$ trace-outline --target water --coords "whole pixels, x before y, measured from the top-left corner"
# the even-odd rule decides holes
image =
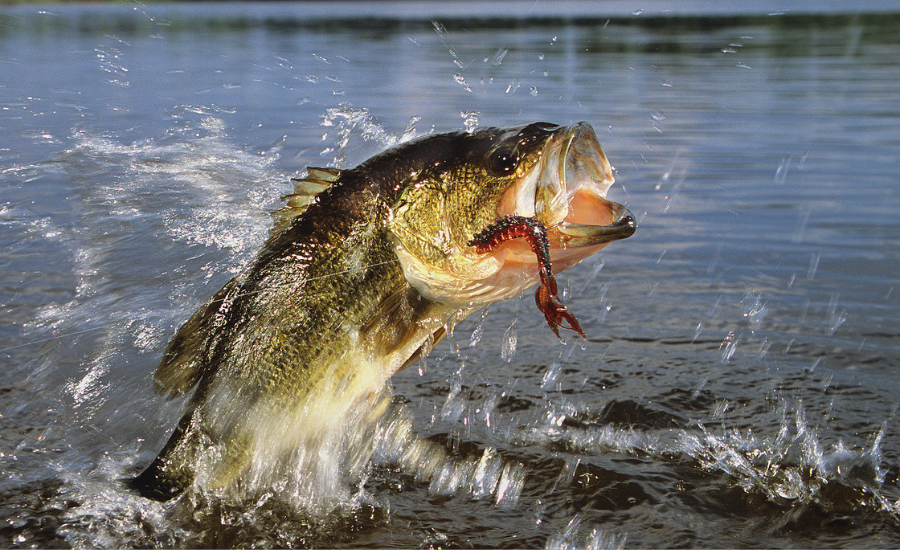
[[[870,5],[875,15],[855,13],[851,3],[789,10],[763,3],[735,9],[714,4],[538,3],[515,5],[380,4],[31,6],[0,9],[0,362],[0,546],[660,547],[896,547],[900,542],[900,435],[897,428],[900,301],[897,153],[900,5]],[[171,335],[193,310],[252,259],[265,237],[288,180],[308,165],[352,165],[402,138],[437,131],[540,120],[566,124],[586,119],[596,127],[619,180],[610,195],[638,215],[638,233],[558,278],[590,341],[555,341],[529,295],[475,314],[425,360],[395,377],[384,416],[347,436],[348,447],[310,462],[321,477],[284,480],[312,484],[304,499],[291,499],[282,485],[252,501],[181,500],[163,505],[137,498],[117,482],[146,466],[168,437],[183,405],[154,396],[151,375]]]

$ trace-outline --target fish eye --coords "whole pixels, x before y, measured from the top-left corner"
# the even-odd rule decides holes
[[[501,147],[492,153],[490,160],[490,167],[495,173],[502,174],[506,174],[514,170],[517,166],[520,159],[518,154],[514,149],[507,147]]]

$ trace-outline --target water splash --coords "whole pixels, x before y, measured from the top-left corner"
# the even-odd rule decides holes
[[[881,447],[887,425],[871,437],[868,447],[849,447],[841,440],[828,444],[807,419],[801,402],[791,411],[785,404],[778,432],[774,436],[758,437],[750,430],[722,429],[717,432],[698,423],[696,429],[683,427],[659,429],[631,427],[618,427],[614,424],[581,419],[597,418],[588,408],[563,401],[551,403],[546,413],[514,436],[518,445],[542,445],[589,457],[612,453],[628,456],[650,456],[679,461],[689,459],[708,472],[726,477],[749,494],[761,495],[774,504],[788,506],[816,504],[829,508],[854,508],[879,510],[900,521],[897,498],[889,496],[891,488],[885,485],[887,471],[884,467]],[[730,405],[725,399],[716,404],[717,409]]]
[[[240,546],[253,541],[269,540],[271,546],[318,546],[334,544],[334,534],[361,520],[365,522],[389,512],[390,504],[385,495],[367,485],[384,483],[384,472],[401,471],[407,483],[424,486],[432,499],[457,497],[486,502],[501,509],[516,508],[525,486],[528,469],[522,462],[505,457],[497,448],[489,446],[460,455],[440,443],[417,435],[414,425],[414,413],[404,404],[392,403],[389,391],[378,400],[379,406],[364,406],[314,447],[301,448],[277,469],[267,468],[266,482],[260,483],[260,471],[251,473],[246,486],[238,493],[223,494],[189,491],[175,500],[162,504],[136,496],[117,481],[128,476],[139,459],[133,446],[105,455],[91,471],[81,473],[61,465],[59,473],[67,485],[52,504],[62,510],[58,532],[71,545],[81,547],[122,547]]]
[[[608,549],[621,549],[625,547],[626,537],[608,533],[605,529],[598,527],[583,527],[584,517],[577,513],[565,526],[547,540],[545,549],[577,549],[581,548],[593,550]]]
[[[750,324],[753,330],[758,330],[765,318],[768,312],[765,302],[761,299],[761,292],[747,292],[741,303],[741,314]]]
[[[372,116],[368,109],[356,108],[346,103],[338,107],[328,109],[322,119],[321,125],[327,128],[337,128],[336,135],[329,146],[322,150],[321,155],[330,158],[328,165],[340,168],[348,166],[351,162],[397,144],[401,138],[390,133]],[[359,139],[363,142],[371,142],[375,147],[360,155],[358,151],[354,151],[354,142]],[[406,130],[411,131],[415,121],[411,121]],[[323,141],[330,139],[328,134],[324,134]],[[353,159],[349,158],[353,152]]]
[[[467,133],[473,133],[477,128],[479,124],[479,119],[482,114],[478,111],[473,111],[465,110],[461,112],[461,116],[464,120],[464,127]]]
[[[60,269],[70,269],[74,288],[64,302],[52,302],[39,306],[24,328],[30,342],[43,341],[46,360],[31,375],[35,383],[64,388],[64,398],[73,408],[69,411],[78,422],[86,422],[113,405],[110,399],[123,375],[130,380],[143,380],[147,374],[127,375],[129,355],[157,352],[172,324],[201,299],[203,283],[239,271],[266,237],[272,209],[287,177],[272,170],[277,147],[261,155],[242,151],[228,140],[223,120],[193,107],[184,105],[172,114],[186,122],[163,137],[125,143],[112,136],[103,136],[80,130],[73,133],[71,147],[28,169],[37,177],[62,177],[68,187],[66,200],[55,219],[35,226],[43,240],[60,245],[67,256]]]
[[[702,433],[686,437],[682,441],[686,453],[699,461],[704,468],[726,473],[748,492],[759,492],[775,503],[787,501],[809,504],[828,497],[823,492],[830,483],[838,483],[846,488],[858,490],[857,497],[861,505],[879,491],[884,481],[885,472],[881,466],[880,443],[883,437],[884,427],[879,431],[870,448],[850,450],[840,440],[828,450],[824,449],[816,431],[809,426],[802,408],[797,409],[792,423],[786,418],[777,436],[763,439],[733,431],[716,436],[703,428]]]

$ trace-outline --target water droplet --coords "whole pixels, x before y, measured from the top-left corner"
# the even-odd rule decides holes
[[[421,116],[417,115],[413,115],[410,119],[407,126],[402,135],[400,139],[401,142],[406,141],[415,137],[416,133],[415,125],[421,120]]]
[[[555,384],[561,371],[562,366],[562,362],[553,362],[545,373],[542,380],[541,389],[547,391]]]
[[[721,344],[719,349],[722,350],[722,363],[728,363],[733,356],[739,343],[740,337],[736,336],[734,331],[730,331]]]
[[[496,491],[496,498],[495,503],[504,507],[514,507],[518,501],[520,495],[524,486],[525,472],[523,465],[520,463],[506,463],[503,468]]]
[[[460,73],[455,73],[453,79],[459,84],[465,88],[467,92],[472,92],[471,88],[466,81],[464,76]]]
[[[812,253],[810,260],[809,266],[806,279],[810,281],[814,280],[818,266],[820,261],[821,253]]]
[[[761,299],[761,293],[748,292],[743,299],[741,304],[743,317],[747,319],[755,330],[759,328],[768,311],[764,303]]]
[[[805,369],[808,373],[812,374],[816,369],[819,364],[820,364],[822,359],[821,358],[817,358],[813,363],[813,364]]]
[[[799,243],[803,241],[811,213],[811,207],[807,205],[802,209],[798,218],[797,227],[791,239],[793,243]]]
[[[479,123],[479,118],[481,113],[478,111],[469,111],[465,110],[461,112],[461,117],[464,118],[464,124],[465,130],[469,133],[474,132],[477,127]]]
[[[697,386],[692,393],[692,399],[696,399],[700,394],[703,389],[709,381],[709,376],[704,376],[700,381]]]
[[[830,326],[829,333],[832,336],[840,326],[847,321],[846,309],[841,309],[840,313],[837,312],[838,296],[833,294],[829,302],[828,310]]]
[[[767,338],[763,340],[760,346],[758,354],[757,353],[758,358],[763,359],[767,354],[772,345],[772,341]]]
[[[778,184],[782,184],[785,182],[787,175],[792,159],[793,155],[791,154],[782,159],[776,171],[774,178],[774,182]]]
[[[479,324],[472,333],[470,338],[469,347],[473,347],[477,345],[480,341],[483,335],[483,324],[479,323]]]
[[[491,65],[499,66],[502,62],[508,53],[508,48],[500,48],[493,56],[490,60]]]
[[[537,87],[533,86],[530,89],[530,95],[534,96],[538,95],[538,91]]]
[[[722,400],[717,402],[716,406],[710,414],[710,418],[716,420],[723,419],[725,412],[730,408],[730,402],[727,400]]]
[[[507,330],[504,335],[501,351],[501,357],[505,362],[510,362],[515,354],[517,346],[517,332],[515,324],[515,320]]]

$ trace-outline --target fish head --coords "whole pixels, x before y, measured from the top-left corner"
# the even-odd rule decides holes
[[[426,298],[459,308],[478,307],[516,296],[539,281],[540,261],[525,239],[509,239],[487,253],[481,253],[471,243],[473,237],[507,216],[534,217],[545,228],[553,271],[559,272],[580,262],[613,241],[631,236],[636,228],[634,218],[624,206],[605,199],[614,179],[611,167],[590,124],[582,122],[571,126],[537,123],[511,128],[487,128],[466,134],[454,134],[432,143],[445,151],[445,156],[432,157],[405,189],[391,213],[389,224],[396,252],[408,281]],[[421,147],[429,147],[428,137],[416,144]]]

